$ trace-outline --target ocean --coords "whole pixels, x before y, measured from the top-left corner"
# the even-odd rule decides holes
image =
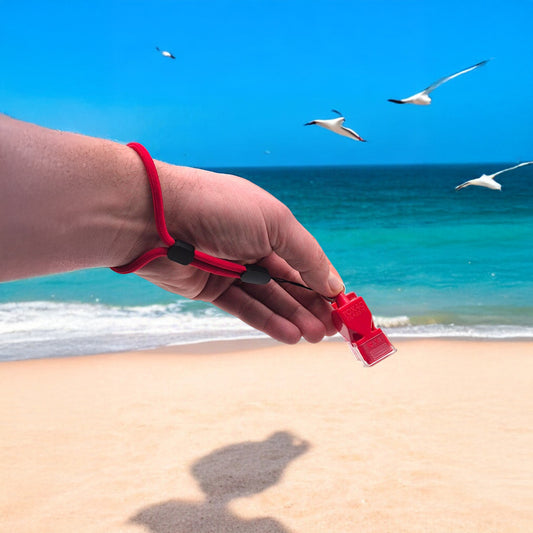
[[[345,281],[347,290],[362,295],[375,316],[375,321],[391,338],[432,337],[493,339],[533,339],[533,164],[498,176],[502,192],[474,186],[455,192],[458,183],[514,165],[510,163],[482,164],[324,167],[242,168],[213,169],[240,175],[264,188],[285,203],[320,243]],[[256,338],[264,335],[204,302],[193,302],[161,290],[134,275],[121,276],[108,269],[95,269],[0,284],[0,360],[89,354],[201,342],[210,340]]]

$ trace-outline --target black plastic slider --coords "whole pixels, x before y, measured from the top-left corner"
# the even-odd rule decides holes
[[[266,284],[272,279],[269,273],[265,268],[255,264],[251,265],[245,265],[246,270],[240,275],[241,281],[248,283],[261,285]]]
[[[184,265],[188,265],[193,261],[195,249],[193,245],[180,240],[176,240],[174,244],[168,248],[167,253],[167,257],[171,260],[180,264]]]

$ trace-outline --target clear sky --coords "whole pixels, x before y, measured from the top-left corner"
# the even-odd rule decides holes
[[[345,0],[167,0],[93,0],[89,2],[0,0],[0,111],[38,124],[127,142],[134,140],[144,143],[155,157],[179,164],[206,167],[224,166],[466,162],[514,162],[533,159],[533,0]],[[488,65],[452,80],[434,91],[431,106],[398,105],[387,102],[387,98],[403,98],[421,90],[437,79],[492,57]],[[342,111],[349,126],[369,141],[361,144],[318,127],[303,127],[304,123],[317,118],[333,118],[332,108]],[[171,51],[177,59],[166,59],[155,51],[155,46]]]

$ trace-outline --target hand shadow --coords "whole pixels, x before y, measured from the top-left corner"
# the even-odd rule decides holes
[[[309,444],[294,437],[290,432],[275,432],[265,440],[257,442],[245,442],[223,447],[200,459],[192,465],[191,471],[206,496],[205,502],[191,502],[176,500],[171,500],[147,507],[131,518],[130,522],[143,525],[154,533],[206,533],[210,532],[277,533],[290,533],[283,525],[273,518],[265,517],[248,520],[232,514],[227,505],[233,499],[257,494],[278,483],[288,463],[309,449]]]

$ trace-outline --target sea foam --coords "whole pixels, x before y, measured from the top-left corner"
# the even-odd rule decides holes
[[[153,348],[162,346],[190,344],[207,341],[261,338],[266,336],[235,318],[213,307],[197,302],[180,301],[165,305],[117,307],[100,304],[33,301],[0,304],[0,360],[11,360],[79,355]],[[426,338],[533,339],[533,327],[511,326],[469,326],[445,324],[412,325],[408,316],[374,317],[375,325],[384,329],[391,338]]]

